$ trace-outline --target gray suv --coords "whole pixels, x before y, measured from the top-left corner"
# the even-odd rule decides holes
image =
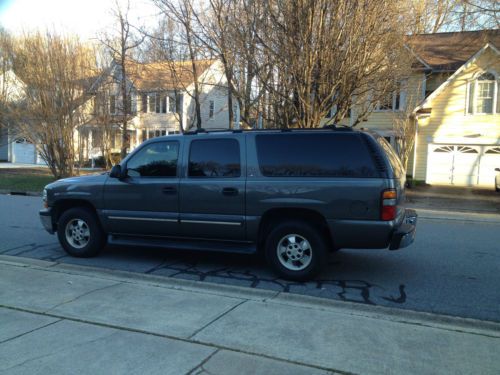
[[[43,192],[45,208],[40,211],[41,221],[48,232],[57,234],[62,247],[71,255],[79,257],[95,256],[106,244],[249,253],[262,252],[271,266],[280,276],[295,280],[305,280],[316,276],[327,262],[328,253],[342,248],[379,249],[387,248],[393,250],[408,246],[415,239],[416,211],[403,208],[405,171],[390,145],[382,138],[374,134],[342,128],[313,130],[283,130],[199,132],[154,138],[145,142],[108,173],[60,180],[48,185]]]

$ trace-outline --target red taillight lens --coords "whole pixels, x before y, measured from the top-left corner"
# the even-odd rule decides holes
[[[396,215],[396,206],[383,206],[382,209],[381,219],[385,221],[389,221],[395,219]]]
[[[397,193],[395,189],[389,189],[384,191],[383,191],[381,199],[382,200],[381,213],[381,219],[385,221],[395,220],[397,213]]]

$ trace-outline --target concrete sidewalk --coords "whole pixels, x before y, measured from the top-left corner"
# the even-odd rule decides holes
[[[380,374],[500,374],[500,324],[320,299],[277,292],[170,279],[156,276],[89,268],[15,257],[0,256],[0,374],[110,374],[114,373],[175,374],[315,374],[341,373]]]

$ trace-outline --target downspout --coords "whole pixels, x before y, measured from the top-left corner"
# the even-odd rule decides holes
[[[412,179],[414,182],[416,173],[417,158],[417,154],[418,136],[418,118],[415,114],[415,130],[414,147],[413,158],[412,175]]]

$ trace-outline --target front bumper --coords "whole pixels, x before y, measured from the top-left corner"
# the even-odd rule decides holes
[[[395,250],[409,246],[410,244],[414,242],[416,231],[417,218],[418,216],[415,210],[409,209],[405,209],[405,216],[402,223],[396,230],[393,234],[390,243],[389,250]]]
[[[52,219],[52,211],[50,207],[49,208],[43,209],[39,211],[40,219],[42,224],[46,231],[50,233],[50,234],[54,234],[55,232],[54,225]]]

